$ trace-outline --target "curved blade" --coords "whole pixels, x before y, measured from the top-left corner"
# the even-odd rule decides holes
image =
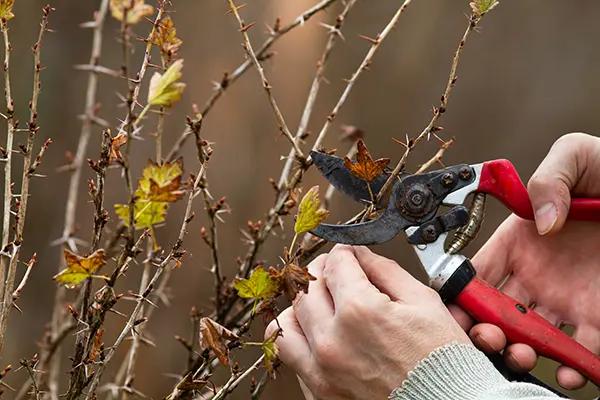
[[[353,198],[356,202],[371,201],[371,196],[366,182],[354,176],[344,165],[344,160],[338,157],[326,154],[321,152],[311,151],[310,155],[314,164],[328,181],[337,189]],[[378,193],[385,183],[389,176],[389,172],[384,172],[370,183],[371,189],[373,193]]]
[[[331,242],[355,245],[370,245],[383,243],[392,239],[410,224],[402,218],[396,210],[390,209],[386,209],[382,215],[378,218],[368,222],[351,225],[339,225],[321,224],[310,233]]]

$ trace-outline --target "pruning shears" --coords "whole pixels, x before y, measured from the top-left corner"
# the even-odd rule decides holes
[[[600,386],[600,358],[542,317],[527,305],[523,304],[476,277],[476,272],[469,259],[458,253],[476,233],[483,216],[483,206],[486,193],[495,197],[520,218],[534,220],[534,214],[528,193],[512,163],[507,160],[494,160],[472,165],[462,164],[426,173],[399,175],[391,188],[387,206],[374,220],[348,225],[321,224],[311,233],[328,241],[354,245],[371,245],[386,242],[403,232],[416,253],[429,279],[430,286],[436,290],[444,301],[457,304],[477,321],[494,324],[503,330],[509,342],[529,344],[539,354],[579,371],[595,384]],[[359,202],[370,202],[373,193],[378,193],[391,174],[386,171],[368,183],[354,176],[344,165],[343,159],[321,152],[311,152],[311,158],[320,171],[335,188]],[[573,198],[568,219],[600,222],[600,198]],[[475,194],[471,210],[463,204],[471,193]],[[449,234],[455,230],[454,239],[447,241]],[[447,206],[448,210],[440,214],[440,206]]]

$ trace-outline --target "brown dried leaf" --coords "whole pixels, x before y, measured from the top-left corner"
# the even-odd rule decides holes
[[[92,346],[88,355],[88,361],[93,362],[97,361],[103,350],[104,344],[102,340],[103,335],[104,331],[103,329],[99,329],[93,339]]]
[[[269,270],[271,277],[277,282],[279,286],[285,293],[289,300],[293,300],[301,290],[307,294],[308,290],[309,282],[317,279],[309,273],[307,267],[302,267],[292,263],[291,263],[278,270],[272,267]]]
[[[200,321],[200,342],[203,350],[209,349],[212,350],[222,364],[226,366],[229,364],[229,350],[227,346],[227,343],[232,340],[236,340],[240,339],[237,335],[208,317],[203,317]]]
[[[344,160],[344,164],[347,169],[350,170],[353,175],[365,181],[370,182],[382,174],[384,170],[390,162],[390,159],[384,158],[373,160],[366,146],[362,140],[357,140],[357,154],[355,163],[346,157]]]
[[[123,161],[121,151],[120,153],[120,148],[127,143],[128,139],[127,134],[122,132],[116,136],[111,138],[110,145],[109,162],[118,161]]]
[[[174,56],[177,52],[182,44],[182,40],[177,37],[177,33],[173,22],[171,18],[168,16],[161,20],[157,30],[154,33],[151,39],[152,43],[159,47],[162,53],[170,57]]]

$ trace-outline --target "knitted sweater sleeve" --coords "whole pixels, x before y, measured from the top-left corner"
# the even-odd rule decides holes
[[[494,367],[487,357],[471,344],[460,344],[454,343],[437,349],[419,363],[409,374],[406,380],[390,394],[389,400],[526,400],[554,400],[560,397],[541,387],[527,383],[516,383],[507,381]]]

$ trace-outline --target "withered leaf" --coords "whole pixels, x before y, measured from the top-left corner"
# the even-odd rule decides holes
[[[14,4],[14,0],[0,0],[0,19],[2,19],[7,21],[13,18],[14,16],[13,12],[12,12]]]
[[[289,300],[293,300],[301,290],[302,292],[308,293],[309,282],[317,279],[309,273],[307,267],[302,267],[292,263],[290,263],[279,269],[271,267],[269,270],[271,277],[277,282],[279,287],[284,291]]]
[[[177,37],[177,32],[171,17],[167,16],[161,20],[157,29],[154,33],[151,39],[152,43],[159,47],[161,52],[169,56],[172,56],[176,54],[182,44],[182,40]]]
[[[93,339],[92,346],[92,347],[89,352],[88,356],[88,360],[92,362],[93,362],[97,361],[103,350],[104,344],[102,340],[102,339],[104,331],[101,327],[96,333]]]
[[[52,278],[58,282],[69,288],[75,287],[90,277],[96,277],[104,279],[108,279],[105,277],[95,275],[96,271],[105,265],[105,251],[102,249],[97,250],[93,253],[86,257],[80,256],[65,249],[64,252],[64,256],[66,263],[66,268]]]
[[[390,162],[390,159],[384,158],[373,160],[365,144],[362,140],[357,140],[357,153],[355,162],[351,161],[348,157],[345,157],[344,162],[345,167],[355,176],[365,181],[370,182],[382,174],[384,170]]]
[[[110,145],[109,162],[118,161],[122,161],[122,155],[120,151],[120,148],[127,143],[128,139],[127,134],[122,132],[110,139]]]
[[[176,161],[159,164],[149,161],[148,165],[144,168],[142,176],[138,183],[138,188],[136,191],[136,196],[141,199],[148,200],[155,202],[174,202],[182,198],[185,192],[181,187],[183,168],[182,159]]]
[[[298,234],[308,232],[318,226],[329,214],[327,210],[321,208],[321,203],[319,197],[319,186],[314,186],[306,193],[300,202],[293,231]]]
[[[212,350],[219,360],[225,366],[229,364],[229,349],[227,345],[230,341],[240,339],[237,335],[211,319],[207,317],[203,317],[200,321],[200,343],[203,350],[209,349]]]
[[[126,21],[129,24],[136,24],[145,17],[152,15],[154,13],[154,9],[151,5],[145,4],[144,0],[110,0],[110,10],[113,17],[121,22],[125,17],[125,13],[127,14]]]

